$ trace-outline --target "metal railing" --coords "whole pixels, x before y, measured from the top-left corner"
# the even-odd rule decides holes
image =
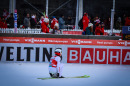
[[[39,29],[35,28],[37,29],[26,28],[28,29],[22,28],[24,29],[18,28],[17,29],[17,33],[26,34],[47,34],[42,32],[41,33],[41,28]],[[79,29],[70,29],[66,28],[68,29],[62,29],[62,34],[69,34],[72,35],[70,34],[75,35],[82,35],[83,30]],[[0,33],[14,33],[14,29],[12,28],[5,28],[7,29],[3,28],[0,28]],[[113,29],[113,33],[115,33],[115,36],[120,36],[120,34],[121,30],[117,30]],[[111,30],[104,30],[104,35],[109,35],[111,32]],[[50,33],[52,30],[53,29],[50,29]],[[76,33],[75,34],[75,32],[76,32]]]
[[[19,28],[18,27],[16,32],[18,33],[27,34],[40,34],[41,33],[41,29],[31,29],[27,28],[29,29],[22,28],[24,29]],[[12,28],[5,28],[7,29],[3,28],[0,28],[0,33],[14,33],[14,29]]]

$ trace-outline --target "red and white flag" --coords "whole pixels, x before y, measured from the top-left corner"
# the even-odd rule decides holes
[[[8,11],[4,9],[3,16],[6,20],[9,15],[9,12]]]

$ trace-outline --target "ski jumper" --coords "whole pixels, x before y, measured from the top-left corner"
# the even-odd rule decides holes
[[[55,74],[53,75],[57,75],[57,73],[59,73],[59,77],[61,77],[63,68],[63,64],[60,63],[61,59],[59,56],[52,56],[50,60],[49,67],[49,72]]]

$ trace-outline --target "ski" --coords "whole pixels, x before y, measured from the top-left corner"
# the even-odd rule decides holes
[[[67,78],[89,78],[91,76],[83,75],[85,76],[81,76],[71,77],[64,77]],[[61,78],[55,78],[48,77],[44,78],[36,78],[39,79],[45,80],[48,79],[63,79]]]

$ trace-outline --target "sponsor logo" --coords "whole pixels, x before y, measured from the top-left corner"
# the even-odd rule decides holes
[[[45,40],[32,38],[30,39],[25,39],[25,42],[32,42],[30,43],[39,42],[45,42]]]
[[[125,44],[125,42],[118,42],[118,44]]]
[[[83,43],[81,44],[85,43],[83,44],[90,43],[91,45],[92,41],[84,41],[78,40],[74,41],[76,40],[71,40],[71,43],[75,43],[79,44]]]
[[[67,52],[67,63],[80,63],[95,64],[116,64],[120,65],[121,64],[126,65],[124,64],[130,65],[130,49],[122,49],[123,50],[121,51],[121,49],[114,49],[100,48],[78,48],[68,47]],[[121,57],[121,52],[122,54],[122,55]]]
[[[98,41],[97,40],[97,44],[113,44],[113,42],[104,42],[100,41],[102,42]]]
[[[13,41],[17,42],[21,40],[17,39],[9,39],[3,38],[3,41],[8,41],[13,42],[11,41],[15,42]]]
[[[55,43],[68,43],[68,41],[64,41],[52,40],[48,40],[48,42]]]
[[[124,42],[118,42],[119,45],[126,45],[124,46],[130,45],[130,42],[126,41]]]

